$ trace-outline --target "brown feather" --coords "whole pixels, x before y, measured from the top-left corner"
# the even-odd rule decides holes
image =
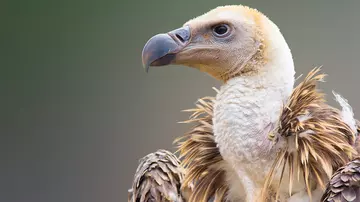
[[[186,169],[186,174],[183,187],[193,186],[193,191],[189,199],[189,202],[205,202],[212,200],[219,202],[226,201],[226,197],[228,189],[225,179],[225,171],[221,168],[224,168],[224,161],[217,147],[214,139],[212,118],[213,114],[213,110],[214,98],[210,97],[199,99],[196,109],[186,110],[187,111],[193,112],[189,120],[184,123],[194,123],[195,125],[190,132],[176,140],[182,160],[182,164]]]
[[[128,202],[153,202],[157,201],[162,202],[183,202],[188,190],[184,188],[184,192],[180,192],[181,184],[184,179],[184,169],[181,167],[180,162],[176,156],[170,152],[165,150],[160,150],[149,154],[141,159],[138,167],[135,174],[133,183],[132,188],[129,192],[128,198]]]
[[[360,201],[360,157],[358,157],[336,171],[328,184],[324,194],[321,200],[323,202],[351,202]]]
[[[334,171],[349,162],[356,153],[353,147],[355,142],[355,135],[351,129],[342,119],[340,111],[327,105],[324,98],[324,94],[320,93],[316,87],[318,82],[323,80],[326,75],[318,74],[321,68],[314,68],[308,75],[303,82],[296,87],[282,111],[277,128],[274,131],[269,137],[275,141],[279,148],[278,154],[284,158],[276,158],[272,170],[276,171],[281,169],[281,164],[289,164],[290,181],[292,182],[295,176],[293,170],[297,170],[302,173],[310,198],[314,183],[322,186],[328,182]],[[274,177],[275,171],[268,175],[268,179],[263,191],[263,196],[269,187],[271,179]],[[288,188],[291,189],[292,185],[291,183]],[[281,145],[279,142],[286,143]]]

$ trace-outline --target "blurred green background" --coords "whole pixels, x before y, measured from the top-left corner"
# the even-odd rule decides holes
[[[189,126],[176,123],[186,119],[188,114],[179,112],[192,106],[199,97],[216,95],[211,87],[219,87],[219,83],[205,74],[193,69],[180,67],[152,68],[147,75],[141,67],[141,53],[143,45],[152,35],[179,27],[186,21],[219,5],[232,4],[242,4],[257,8],[264,13],[280,27],[292,50],[298,75],[305,74],[314,66],[324,65],[323,70],[330,75],[323,87],[327,94],[333,89],[346,97],[356,112],[360,113],[360,97],[358,92],[360,32],[360,1],[319,0],[315,1],[269,1],[265,0],[219,1],[214,0],[152,1],[109,0],[97,1],[55,1],[51,0],[15,1],[4,0],[0,4],[0,83],[1,96],[0,145],[0,202],[114,202],[125,201],[139,158],[159,148],[173,149],[172,140],[186,132]],[[331,96],[329,102],[334,103]]]

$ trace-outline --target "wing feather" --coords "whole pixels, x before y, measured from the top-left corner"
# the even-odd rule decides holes
[[[160,150],[149,154],[141,159],[138,167],[135,174],[132,188],[129,192],[128,198],[128,202],[153,202],[157,201],[162,202],[181,202],[185,201],[185,192],[181,192],[181,185],[184,179],[185,172],[183,168],[181,167],[180,162],[176,156],[172,153],[168,151],[164,150]],[[184,191],[188,191],[185,188]]]
[[[324,194],[321,200],[323,202],[334,202],[338,201],[341,202],[351,202],[360,201],[360,157],[353,160],[337,170],[333,176],[328,184]]]

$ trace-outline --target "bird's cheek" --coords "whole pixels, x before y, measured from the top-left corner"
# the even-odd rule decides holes
[[[204,48],[200,45],[199,46],[187,47],[182,51],[181,51],[175,55],[174,62],[175,64],[182,65],[199,69],[200,71],[208,73],[211,75],[216,77],[223,72],[224,68],[222,66],[224,65],[224,61],[221,60],[221,53],[218,51],[214,49],[210,49]]]
[[[175,64],[184,65],[188,66],[191,65],[198,64],[201,59],[201,53],[197,51],[191,47],[185,47],[183,50],[175,54],[175,56],[173,62]]]

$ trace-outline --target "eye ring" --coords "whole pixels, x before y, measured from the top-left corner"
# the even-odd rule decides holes
[[[220,24],[216,25],[212,27],[212,31],[214,35],[215,36],[221,38],[225,37],[229,35],[231,30],[230,26],[226,24]]]

